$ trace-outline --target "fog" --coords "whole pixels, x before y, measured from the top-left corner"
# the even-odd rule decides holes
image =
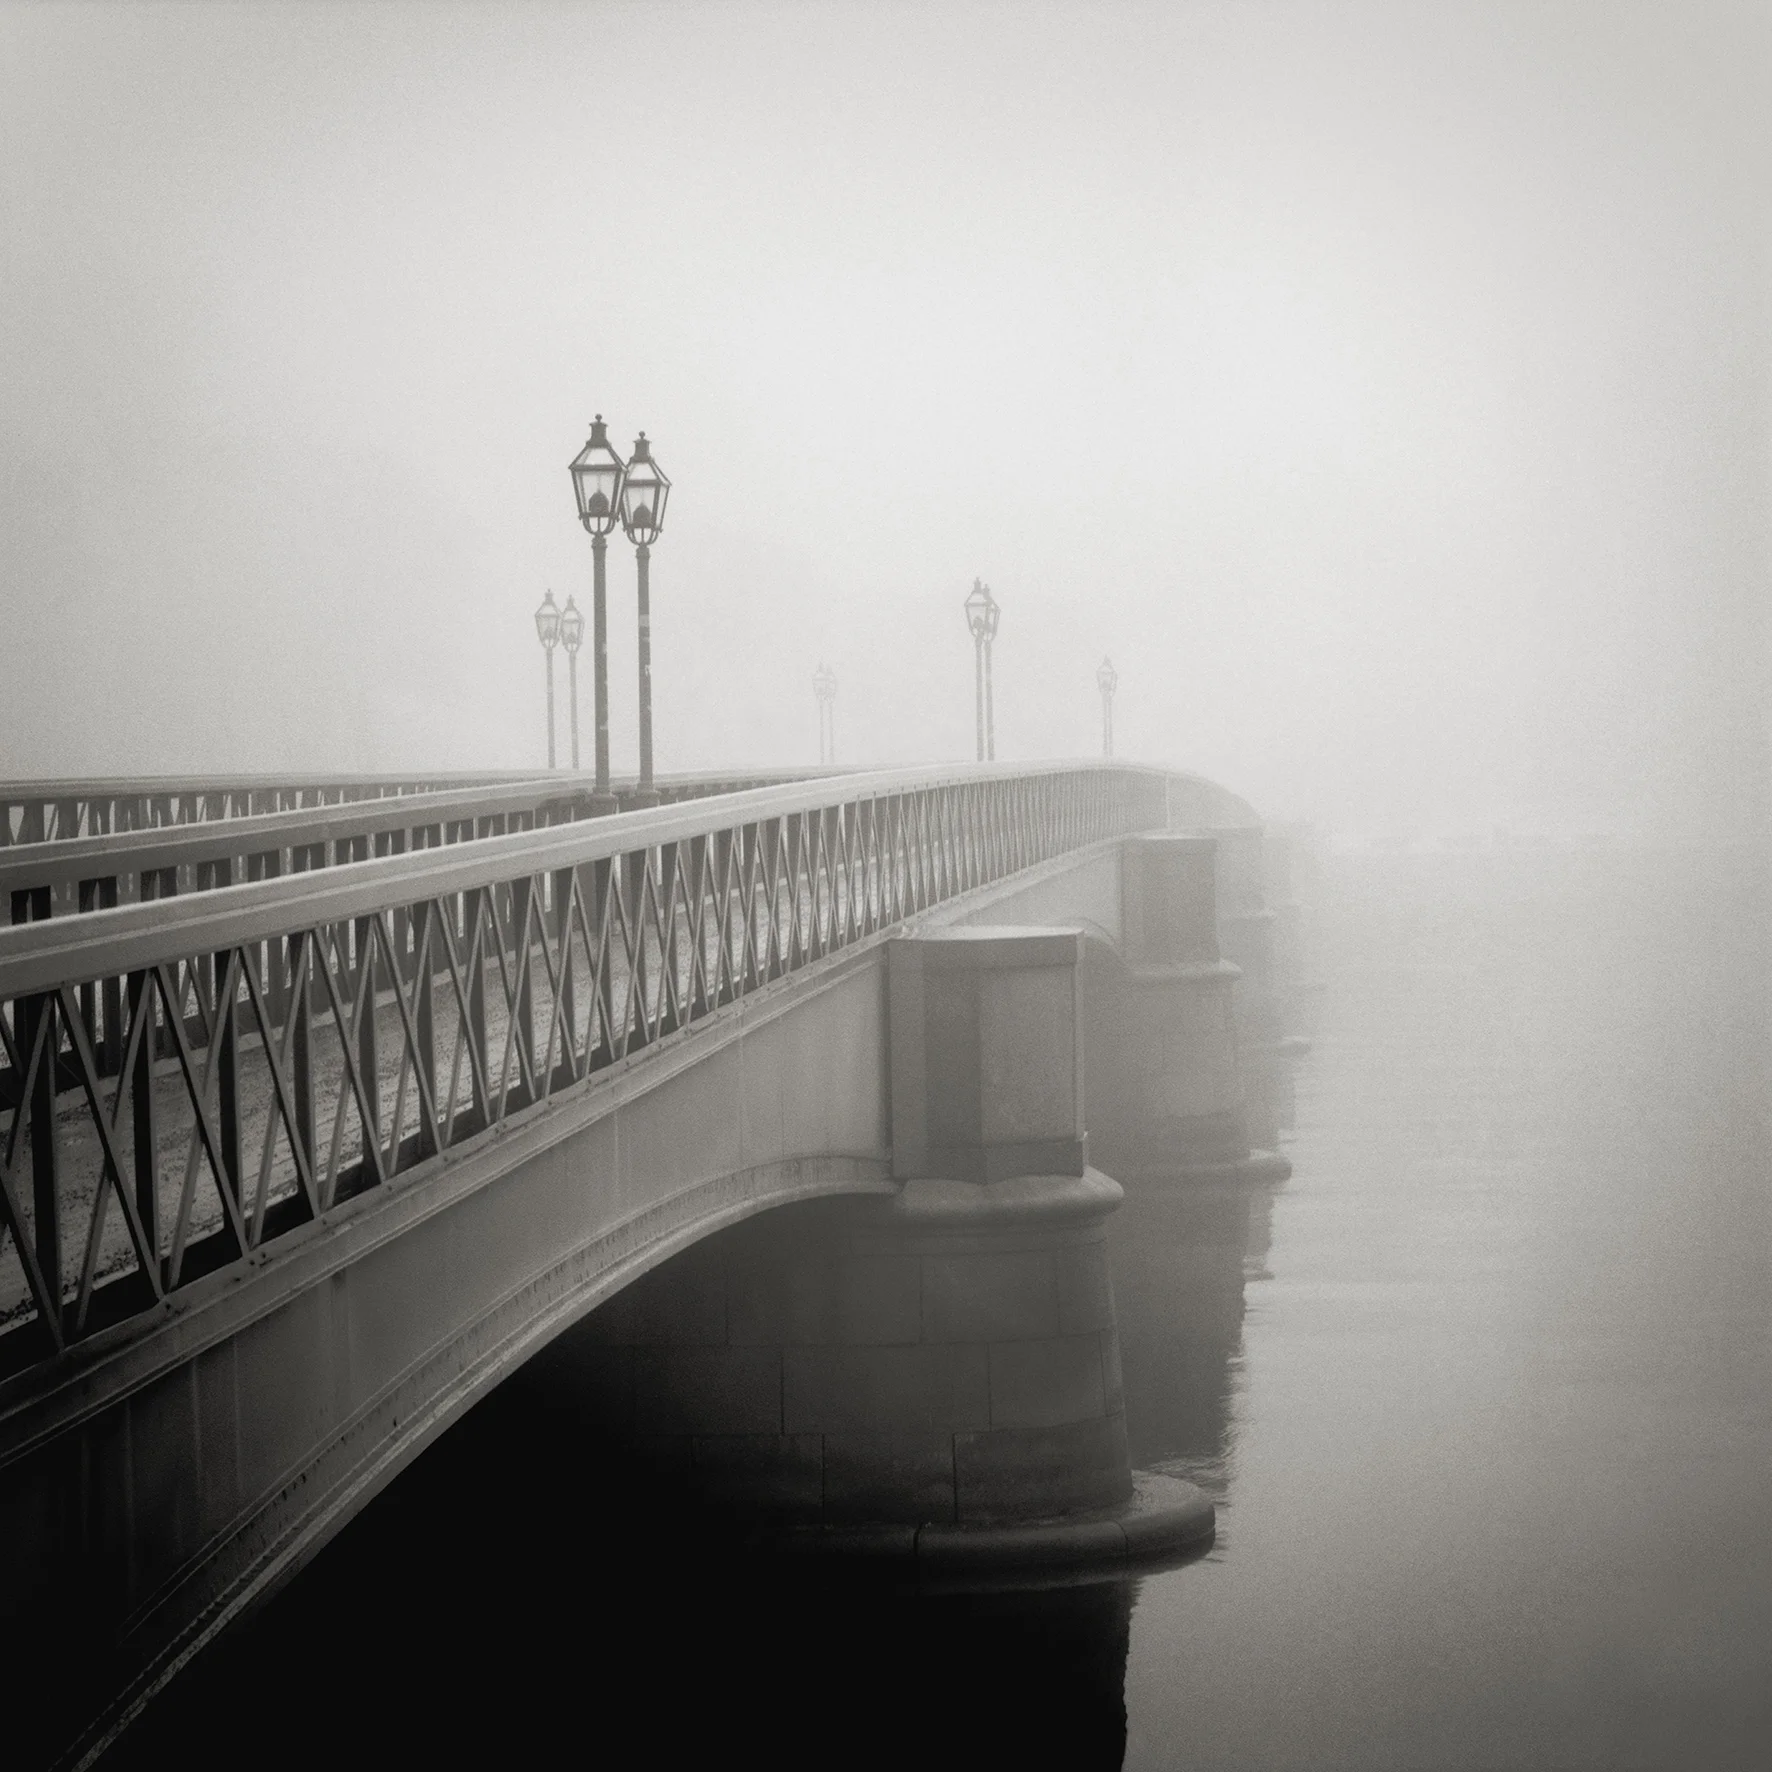
[[[970,755],[972,654],[959,603],[979,575],[1003,605],[995,688],[1001,758],[1088,754],[1099,745],[1096,663],[1114,657],[1120,753],[1206,771],[1276,812],[1387,840],[1507,828],[1715,836],[1764,826],[1770,12],[1763,6],[1669,5],[366,5],[9,5],[0,10],[0,775],[530,766],[544,760],[541,653],[529,617],[545,589],[588,599],[591,560],[564,470],[600,411],[623,449],[644,428],[676,486],[653,566],[658,767],[814,762],[814,665],[836,669],[839,759],[865,765]],[[611,547],[612,726],[617,769],[634,760],[633,550]]]

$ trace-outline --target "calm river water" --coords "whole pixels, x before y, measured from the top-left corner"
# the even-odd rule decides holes
[[[762,1572],[717,1548],[683,1545],[633,1506],[594,1442],[567,1440],[542,1400],[508,1386],[453,1430],[252,1623],[176,1682],[106,1765],[513,1763],[1030,1765],[1215,1769],[1763,1768],[1772,1764],[1772,1212],[1769,912],[1763,863],[1741,856],[1622,853],[1333,857],[1306,917],[1308,1054],[1293,1066],[1292,1181],[1256,1192],[1143,1185],[1112,1227],[1135,1462],[1192,1475],[1219,1499],[1220,1533],[1204,1558],[1136,1581],[994,1595],[911,1595]]]

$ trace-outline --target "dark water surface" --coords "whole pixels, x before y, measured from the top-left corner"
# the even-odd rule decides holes
[[[1220,1535],[1206,1558],[1141,1580],[1022,1594],[921,1596],[771,1575],[650,1520],[595,1440],[520,1386],[506,1386],[430,1451],[267,1609],[179,1679],[105,1764],[205,1766],[495,1762],[1029,1765],[1219,1770],[1772,1767],[1772,1211],[1769,1179],[1768,904],[1762,863],[1735,855],[1499,853],[1333,860],[1306,919],[1311,1053],[1295,1065],[1294,1179],[1276,1190],[1141,1185],[1112,1225],[1134,1461],[1194,1476],[1220,1501]]]

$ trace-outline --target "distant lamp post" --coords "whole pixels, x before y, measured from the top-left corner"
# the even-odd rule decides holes
[[[580,767],[580,755],[576,661],[584,631],[584,618],[570,595],[568,602],[560,616],[559,637],[567,653],[569,664],[569,694],[571,753],[572,768],[576,772]]]
[[[619,519],[619,498],[626,465],[608,443],[605,423],[599,413],[592,422],[590,439],[569,467],[581,523],[593,539],[593,610],[592,615],[595,795],[607,798],[610,794],[608,694],[607,670],[606,538]]]
[[[553,660],[555,647],[560,638],[561,616],[549,589],[534,616],[536,628],[546,657],[546,688],[548,768],[556,768],[555,739],[554,674]]]
[[[975,583],[963,606],[975,644],[975,699],[977,760],[994,759],[994,713],[990,649],[1000,622],[1000,609],[988,587],[976,578]]]
[[[1114,754],[1113,725],[1113,698],[1118,684],[1118,675],[1110,660],[1105,657],[1095,676],[1102,699],[1102,740],[1104,757],[1111,758]]]
[[[834,717],[834,703],[837,690],[837,677],[822,661],[812,678],[819,714],[819,760],[821,765],[835,765]]]
[[[650,549],[662,530],[671,483],[654,462],[645,432],[640,432],[622,478],[618,501],[622,526],[629,540],[636,546],[638,603],[638,675],[640,704],[638,804],[658,804],[653,775],[649,574]]]

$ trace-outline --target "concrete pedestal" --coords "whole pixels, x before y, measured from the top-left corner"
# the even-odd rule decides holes
[[[888,975],[895,1196],[821,1200],[734,1225],[647,1276],[538,1357],[537,1367],[573,1388],[666,1479],[695,1500],[768,1527],[795,1547],[898,1557],[945,1569],[1116,1559],[1173,1551],[1211,1536],[1212,1506],[1198,1490],[1169,1478],[1135,1479],[1129,1465],[1105,1227],[1123,1192],[1087,1162],[1077,1010],[1079,931],[958,929],[891,944]]]

